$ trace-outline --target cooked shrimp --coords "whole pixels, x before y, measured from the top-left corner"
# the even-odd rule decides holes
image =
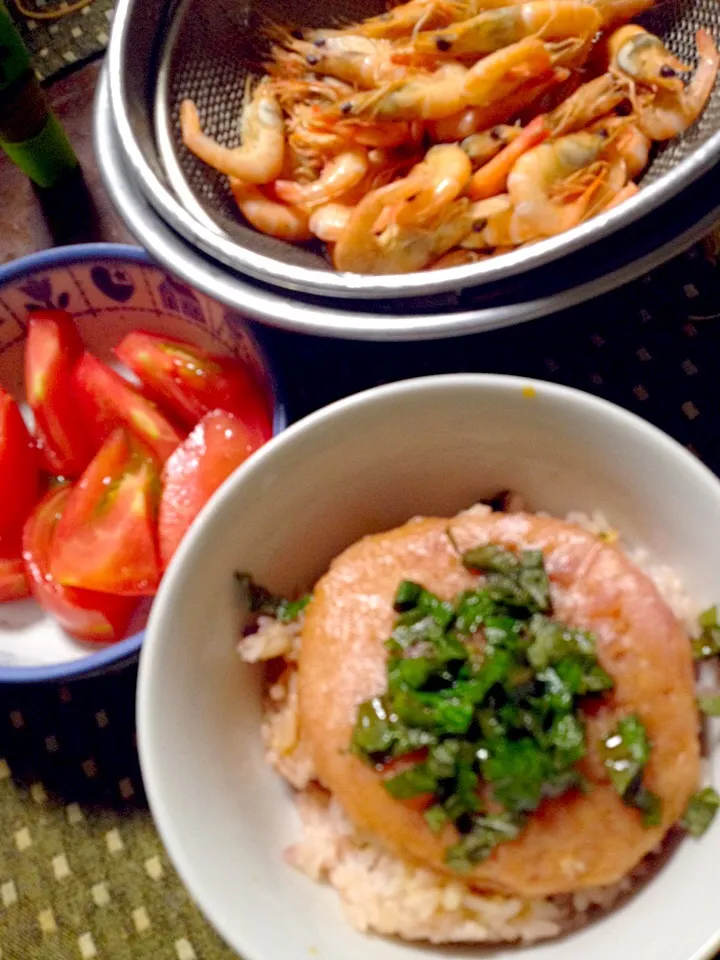
[[[432,270],[444,269],[471,264],[484,260],[489,259],[489,254],[467,249],[453,249],[441,257],[428,268]]]
[[[464,85],[469,105],[486,107],[489,102],[496,102],[499,98],[510,95],[524,84],[548,76],[552,71],[552,59],[547,47],[536,37],[527,37],[481,59],[468,71]]]
[[[340,203],[332,202],[320,207],[313,211],[309,219],[309,228],[312,234],[322,241],[329,243],[337,242],[345,229],[352,213],[352,207]]]
[[[527,114],[557,85],[563,83],[567,76],[567,71],[562,68],[555,69],[525,82],[520,85],[513,91],[482,109],[483,127],[508,122],[522,113]]]
[[[488,54],[515,43],[526,37],[536,36],[546,41],[578,40],[583,43],[594,36],[601,24],[601,16],[591,5],[580,0],[535,0],[520,5],[485,11],[470,19],[438,31],[421,32],[413,38],[413,49],[417,52],[451,57]]]
[[[705,107],[714,87],[720,63],[720,54],[711,35],[706,30],[699,30],[697,34],[697,45],[700,61],[693,78],[688,86],[677,92],[659,88],[654,94],[640,95],[636,106],[638,125],[643,132],[653,140],[660,141],[669,139],[682,133],[696,121]]]
[[[511,94],[488,103],[483,107],[470,107],[450,117],[428,122],[426,126],[427,133],[434,142],[455,142],[466,139],[492,125],[503,126],[502,120],[508,120],[521,112],[528,115],[534,108],[536,112],[530,119],[539,112],[540,100],[553,88],[567,80],[570,72],[561,68],[557,68],[552,71],[542,73],[526,82],[522,82]]]
[[[337,29],[322,29],[307,31],[303,37],[317,43],[333,36],[352,34],[377,38],[398,39],[415,34],[419,31],[440,27],[476,16],[482,11],[519,4],[527,0],[409,0],[407,2],[394,7],[375,17]]]
[[[627,88],[614,74],[606,73],[582,85],[547,116],[547,124],[553,136],[557,137],[581,130],[586,127],[593,121],[611,112],[627,98]]]
[[[440,27],[476,16],[483,11],[519,4],[527,0],[412,0],[365,22],[352,29],[369,36],[400,37],[423,30],[427,30]]]
[[[393,62],[393,47],[390,41],[351,34],[344,34],[328,37],[321,46],[302,40],[290,39],[287,46],[291,52],[302,58],[306,70],[311,68],[314,73],[329,75],[342,81],[364,88],[370,89],[383,82],[401,78],[407,73],[407,67]]]
[[[635,195],[640,191],[637,183],[629,182],[612,198],[610,200],[603,209],[602,212],[607,211],[621,204]]]
[[[683,90],[683,83],[678,74],[688,72],[690,68],[685,65],[667,49],[659,38],[638,25],[630,24],[617,29],[608,39],[608,51],[610,58],[611,68],[618,71],[639,83],[656,88],[677,92]]]
[[[444,65],[431,74],[414,73],[401,83],[382,86],[369,94],[360,94],[347,102],[354,113],[367,112],[376,117],[400,119],[437,119],[455,114],[467,105],[464,84],[469,70],[461,64],[452,62]]]
[[[453,143],[464,139],[475,133],[484,126],[482,109],[477,107],[468,107],[451,116],[436,120],[429,121],[426,125],[426,131],[434,143]]]
[[[488,162],[506,146],[518,137],[522,131],[520,127],[500,124],[492,127],[488,130],[470,135],[461,141],[460,147],[469,155],[473,168]]]
[[[284,240],[296,243],[306,241],[312,237],[308,225],[308,216],[301,209],[273,201],[256,186],[244,183],[236,178],[230,178],[230,186],[235,200],[242,214],[250,224],[262,233]]]
[[[456,8],[452,0],[407,0],[409,1],[394,7],[376,17],[372,17],[350,28],[353,32],[373,38],[388,38],[393,39],[409,35],[417,30],[443,26],[452,22],[456,17]]]
[[[297,105],[304,105],[315,102],[333,103],[353,93],[353,86],[331,77],[325,77],[320,80],[310,77],[285,78],[275,77],[268,82],[268,87],[275,95],[279,103],[285,110],[290,111]]]
[[[594,535],[564,521],[536,515],[468,512],[453,520],[438,518],[416,520],[390,532],[367,536],[341,554],[317,584],[303,625],[298,680],[300,727],[321,783],[334,795],[354,825],[373,836],[404,860],[414,860],[448,874],[444,851],[457,837],[452,827],[437,835],[430,830],[422,814],[390,796],[379,774],[348,750],[358,705],[384,692],[387,681],[386,641],[396,617],[392,603],[399,582],[410,578],[447,600],[478,583],[465,569],[446,534],[449,526],[460,551],[491,543],[514,550],[541,549],[550,581],[555,614],[560,621],[595,634],[599,663],[615,683],[599,711],[586,714],[589,792],[574,791],[543,802],[516,840],[499,845],[464,878],[477,887],[528,898],[547,897],[620,882],[658,845],[681,816],[699,781],[699,725],[689,638],[649,578],[634,566],[618,546],[604,543]],[[642,779],[662,801],[660,825],[645,828],[638,811],[628,806],[606,778],[596,745],[623,716],[638,714],[653,748]]]
[[[241,122],[241,146],[233,148],[223,146],[202,132],[198,111],[190,99],[183,100],[180,107],[180,123],[183,142],[187,149],[205,163],[224,174],[254,184],[268,184],[282,172],[285,150],[285,128],[282,113],[275,97],[267,84],[259,83],[252,98],[244,107]]]
[[[398,225],[417,224],[424,225],[465,190],[471,175],[471,165],[467,154],[457,145],[446,144],[432,147],[427,153],[423,162],[413,169],[412,174],[420,186],[416,193],[409,199],[402,202],[396,212],[391,205],[386,208],[392,221]]]
[[[355,150],[339,154],[326,165],[317,180],[306,184],[285,180],[276,180],[275,189],[280,200],[290,205],[310,209],[330,202],[356,185],[365,175],[368,169],[367,150]]]
[[[605,28],[626,22],[638,16],[654,5],[654,0],[588,0],[599,13],[602,19],[602,26]]]
[[[515,242],[523,242],[530,237],[555,235],[578,224],[588,210],[592,197],[593,185],[585,186],[577,192],[578,196],[563,196],[567,178],[588,167],[597,159],[606,144],[606,137],[582,131],[540,145],[523,154],[517,161],[507,179],[507,188],[514,205],[513,229]]]
[[[515,138],[494,157],[476,171],[471,178],[468,193],[473,200],[482,200],[505,192],[508,176],[519,157],[549,137],[550,132],[545,122],[545,118],[541,116],[536,118]]]
[[[428,223],[391,224],[379,231],[375,225],[388,206],[397,209],[398,205],[416,195],[419,190],[429,186],[423,171],[414,168],[408,176],[370,193],[356,206],[334,250],[334,262],[337,269],[356,273],[377,274],[405,273],[420,270],[457,244],[471,227],[467,200],[455,200],[446,206],[434,220]]]
[[[511,230],[513,211],[513,204],[508,194],[501,194],[474,203],[471,208],[471,214],[473,222],[471,232],[461,241],[461,247],[465,249],[482,250],[490,250],[499,247],[513,246]]]
[[[627,179],[633,180],[645,169],[648,164],[652,142],[630,118],[610,117],[593,125],[589,129],[591,133],[604,131],[608,138],[608,143],[602,152],[601,156],[612,161],[621,159],[624,164],[627,174]]]
[[[360,94],[347,101],[345,109],[354,113],[369,112],[378,117],[415,118],[434,120],[450,117],[470,106],[476,106],[486,111],[499,104],[527,83],[539,77],[544,78],[552,72],[552,61],[544,44],[536,38],[528,38],[485,57],[468,69],[458,63],[453,62],[443,65],[432,74],[411,74],[403,81],[388,85],[368,94]]]

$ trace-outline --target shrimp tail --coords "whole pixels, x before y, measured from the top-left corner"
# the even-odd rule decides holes
[[[482,200],[504,192],[507,184],[507,178],[515,163],[521,155],[547,138],[550,132],[543,116],[538,116],[523,130],[521,134],[505,147],[493,158],[474,173],[470,181],[469,194],[473,200]]]

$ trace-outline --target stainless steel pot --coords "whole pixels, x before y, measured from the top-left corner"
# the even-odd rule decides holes
[[[720,87],[716,89],[701,120],[682,137],[659,150],[636,197],[562,235],[478,264],[437,271],[379,277],[334,272],[321,256],[263,235],[244,225],[232,204],[223,180],[189,154],[180,143],[177,119],[179,101],[189,95],[197,102],[209,133],[228,145],[237,141],[237,120],[245,75],[262,57],[261,26],[269,22],[328,23],[327,5],[315,0],[120,0],[116,9],[108,56],[112,113],[133,174],[159,215],[189,243],[231,268],[270,285],[322,297],[361,299],[424,297],[501,284],[545,265],[561,270],[567,257],[612,235],[620,242],[625,229],[661,208],[719,162],[720,151]],[[693,62],[695,29],[703,25],[718,31],[720,8],[716,0],[674,0],[659,3],[652,28],[665,36],[678,56]],[[336,0],[331,18],[359,17],[378,12],[383,0]]]
[[[335,301],[290,293],[250,281],[201,253],[163,221],[140,189],[131,167],[126,162],[110,108],[108,78],[104,74],[99,84],[95,108],[95,142],[98,165],[110,195],[134,235],[165,268],[248,317],[284,329],[324,336],[381,341],[418,340],[458,336],[513,325],[573,306],[631,280],[693,244],[720,220],[720,192],[703,178],[682,201],[673,201],[668,212],[671,223],[649,221],[634,229],[628,240],[636,256],[610,240],[604,252],[585,251],[571,260],[570,266],[553,280],[554,271],[542,269],[531,286],[514,285],[491,295],[481,290],[446,296],[441,308],[436,298],[374,304],[372,308],[364,301]],[[706,200],[714,188],[712,204]]]

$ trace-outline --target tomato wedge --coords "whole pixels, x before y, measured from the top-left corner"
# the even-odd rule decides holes
[[[195,517],[221,483],[263,443],[263,433],[250,430],[245,423],[225,411],[217,410],[207,414],[167,461],[163,470],[163,490],[159,507],[158,534],[161,564],[164,570]]]
[[[79,401],[85,419],[99,446],[119,427],[127,428],[144,443],[158,460],[164,462],[181,441],[183,437],[155,407],[125,380],[90,353],[85,352],[77,363],[74,372],[75,393]]]
[[[23,556],[31,590],[39,605],[55,618],[63,629],[76,638],[87,641],[110,642],[121,639],[125,634],[137,603],[137,599],[65,587],[53,580],[49,572],[49,560],[52,544],[59,520],[73,492],[72,487],[66,486],[52,491],[40,502],[26,523],[23,535]]]
[[[7,392],[0,388],[0,535],[19,533],[25,520],[39,497],[39,476],[37,452],[17,405]]]
[[[79,336],[69,313],[61,310],[33,311],[29,316],[29,328],[25,351],[25,382],[27,399],[35,418],[35,432],[41,446],[41,454],[50,473],[66,477],[78,477],[92,458],[94,450],[83,423],[78,417],[72,393],[72,370],[83,349]]]
[[[223,409],[241,419],[251,428],[259,430],[267,441],[272,431],[268,402],[247,367],[239,361],[211,355],[199,347],[139,330],[125,336],[115,350],[117,356],[142,382],[148,395],[190,429],[206,414],[216,409]]]
[[[90,464],[75,487],[58,522],[50,553],[49,571],[54,580],[66,587],[75,587],[122,595],[151,595],[155,593],[159,580],[154,524],[159,481],[157,464],[145,448],[123,429],[113,433]]]
[[[22,599],[28,597],[30,590],[22,557],[0,558],[0,603]]]

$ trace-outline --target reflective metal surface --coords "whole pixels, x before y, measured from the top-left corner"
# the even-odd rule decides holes
[[[119,0],[108,55],[113,113],[128,160],[146,195],[164,219],[189,242],[233,269],[272,285],[320,296],[377,299],[427,296],[500,283],[546,264],[555,263],[599,240],[618,233],[665,204],[718,162],[720,155],[720,89],[716,89],[702,119],[682,137],[658,151],[639,194],[621,206],[562,235],[484,262],[452,269],[388,277],[375,277],[335,273],[323,258],[306,250],[262,235],[244,225],[234,209],[222,179],[186,152],[180,143],[177,130],[177,108],[181,98],[191,94],[198,103],[207,131],[225,143],[237,142],[236,123],[246,72],[262,55],[257,38],[263,36],[260,27],[271,21],[321,22],[327,19],[326,8],[317,0],[182,0],[178,4],[161,0]],[[697,26],[719,27],[720,7],[715,0],[673,0],[658,5],[656,19],[647,25],[664,35],[678,55],[693,63],[694,36]],[[333,20],[351,12],[356,18],[378,10],[383,0],[345,0],[333,5]]]
[[[304,333],[352,339],[387,341],[433,339],[468,334],[505,327],[567,308],[628,282],[690,246],[720,220],[720,199],[715,181],[711,185],[705,177],[682,201],[673,201],[668,212],[673,227],[661,229],[659,223],[647,222],[632,231],[627,249],[610,240],[604,253],[584,252],[571,261],[568,274],[563,271],[553,283],[553,270],[541,269],[536,284],[512,286],[490,295],[474,291],[444,298],[444,307],[438,310],[433,299],[418,298],[405,304],[375,303],[372,311],[364,301],[335,301],[291,294],[253,282],[234,273],[198,251],[165,224],[141,192],[129,166],[123,160],[119,134],[112,123],[107,77],[101,78],[95,109],[95,142],[98,165],[110,195],[135,236],[161,264],[191,284],[251,318],[281,328]],[[713,204],[706,202],[712,190]],[[574,280],[567,289],[567,276]],[[628,257],[628,248],[636,255]]]

